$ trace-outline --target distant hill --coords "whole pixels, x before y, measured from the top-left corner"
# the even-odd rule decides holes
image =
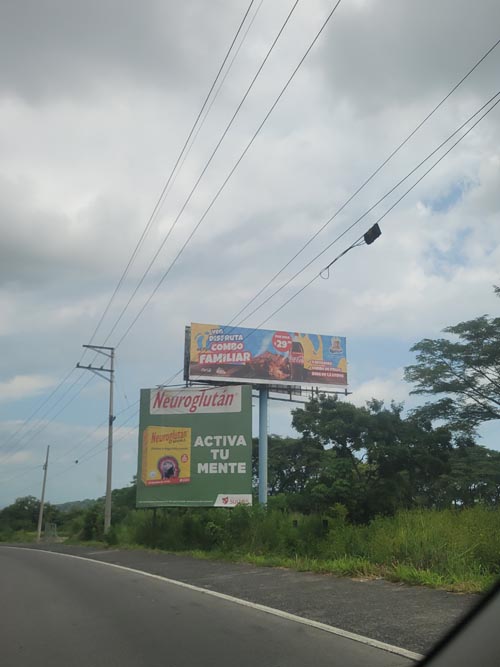
[[[70,512],[76,510],[84,510],[95,503],[96,501],[92,499],[86,499],[82,500],[76,501],[71,501],[55,505],[60,511],[65,512]]]

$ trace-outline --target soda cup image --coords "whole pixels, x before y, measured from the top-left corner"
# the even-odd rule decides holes
[[[304,349],[302,344],[298,341],[294,341],[291,346],[290,357],[291,379],[300,382],[304,382],[306,379],[306,374],[304,366]]]

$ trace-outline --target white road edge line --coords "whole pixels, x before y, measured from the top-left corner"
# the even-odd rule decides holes
[[[105,565],[136,574],[144,576],[214,597],[250,608],[327,632],[407,658],[414,661],[421,660],[424,656],[415,652],[351,632],[336,627],[263,605],[177,580],[121,565],[87,557],[53,551],[23,547],[0,545],[6,548],[57,555]]]

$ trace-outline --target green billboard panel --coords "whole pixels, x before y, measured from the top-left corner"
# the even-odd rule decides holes
[[[251,386],[225,386],[214,388],[195,388],[172,390],[159,388],[141,389],[136,507],[200,506],[232,507],[238,504],[251,504],[252,464]]]

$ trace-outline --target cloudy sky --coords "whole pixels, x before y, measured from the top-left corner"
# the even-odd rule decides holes
[[[52,445],[47,496],[54,503],[104,494],[107,382],[74,368],[86,343],[117,345],[115,487],[127,484],[135,473],[137,420],[135,406],[140,389],[166,381],[182,366],[184,325],[192,321],[227,323],[339,208],[500,37],[500,5],[497,0],[343,0],[208,214],[203,215],[336,3],[332,0],[300,0],[196,189],[189,195],[294,4],[293,0],[254,1],[210,101],[210,109],[94,339],[94,331],[142,233],[249,4],[249,0],[124,1],[112,0],[3,0],[0,13],[0,507],[25,494],[39,495],[45,446]],[[430,167],[432,159],[272,299],[243,322],[255,327],[272,314],[265,327],[348,336],[351,400],[361,405],[372,396],[417,405],[402,377],[403,367],[412,361],[410,345],[424,337],[436,337],[444,326],[499,310],[491,286],[500,281],[500,152],[500,104],[381,221],[382,236],[374,245],[355,249],[337,263],[328,280],[318,280],[276,314],[272,313],[380,217]],[[499,45],[377,176],[359,193],[238,321],[320,252],[498,92]],[[270,431],[291,433],[289,406],[275,402],[270,409]],[[482,444],[499,449],[499,428],[484,428]],[[151,299],[153,291],[201,219],[201,224]]]

